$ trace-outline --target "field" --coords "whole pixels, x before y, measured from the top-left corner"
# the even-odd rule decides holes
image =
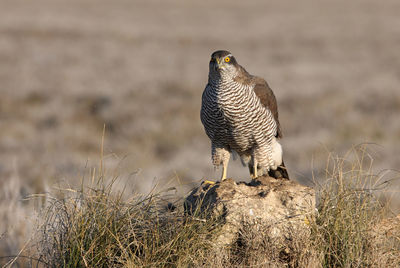
[[[265,1],[189,1],[169,0],[165,1],[47,0],[26,1],[2,0],[0,8],[0,256],[15,255],[31,236],[36,214],[43,205],[43,199],[25,200],[28,195],[47,192],[56,187],[79,187],[82,177],[89,178],[90,168],[99,165],[104,125],[104,164],[110,174],[118,174],[126,193],[146,193],[156,186],[161,189],[179,185],[177,195],[182,195],[205,178],[218,179],[220,170],[214,171],[210,158],[210,145],[199,119],[201,95],[207,80],[209,56],[215,49],[228,49],[250,73],[266,78],[277,97],[283,134],[284,159],[292,179],[311,186],[321,178],[330,152],[343,153],[359,143],[370,143],[369,150],[374,160],[373,173],[382,174],[381,182],[397,177],[400,164],[400,56],[400,3],[396,1],[303,1],[299,2]],[[390,181],[385,194],[394,212],[399,213],[398,193],[400,186],[397,181]],[[231,161],[227,175],[236,179],[248,178],[247,169],[242,167],[239,161]]]

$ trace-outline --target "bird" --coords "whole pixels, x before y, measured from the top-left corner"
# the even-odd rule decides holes
[[[235,153],[239,155],[244,166],[248,166],[251,178],[255,179],[259,176],[267,174],[272,177],[277,178],[289,179],[288,173],[283,161],[282,155],[283,151],[279,141],[282,137],[282,132],[278,117],[277,100],[272,90],[264,79],[250,74],[241,66],[230,52],[225,50],[219,50],[212,53],[209,65],[208,81],[202,95],[200,118],[205,131],[211,142],[211,148],[212,162],[215,168],[222,166],[221,182],[227,178],[227,169],[230,155]]]

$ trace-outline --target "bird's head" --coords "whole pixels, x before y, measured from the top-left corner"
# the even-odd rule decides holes
[[[237,75],[239,70],[239,66],[236,60],[232,54],[228,51],[223,50],[219,50],[214,52],[211,56],[209,67],[209,74],[210,78],[216,79],[227,78],[233,78]]]

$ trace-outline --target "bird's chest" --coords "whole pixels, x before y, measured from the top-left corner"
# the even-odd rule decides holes
[[[256,96],[253,96],[252,88],[241,88],[239,92],[228,92],[230,91],[223,92],[217,95],[216,100],[214,104],[218,113],[216,118],[226,138],[231,141],[231,145],[236,144],[238,148],[248,147],[253,142],[255,125],[260,121],[259,114],[256,112],[259,104],[256,100]]]
[[[239,150],[249,147],[253,144],[255,135],[254,131],[257,129],[257,125],[261,125],[263,113],[260,113],[260,103],[252,88],[246,86],[235,84],[221,85],[215,87],[208,87],[203,95],[202,120],[208,134],[213,140],[219,140],[228,143],[230,147]]]
[[[221,121],[226,124],[226,126],[234,129],[238,129],[242,125],[247,122],[252,120],[253,118],[248,115],[253,114],[256,104],[252,95],[249,89],[245,88],[237,92],[223,92],[217,95],[215,106],[219,112]]]

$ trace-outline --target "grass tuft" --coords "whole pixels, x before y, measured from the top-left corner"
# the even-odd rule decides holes
[[[378,264],[375,258],[376,248],[371,244],[373,236],[371,230],[390,212],[384,203],[380,202],[378,194],[382,187],[387,181],[383,182],[381,176],[373,175],[372,165],[373,159],[369,154],[366,146],[360,146],[351,150],[343,157],[331,155],[328,160],[326,171],[326,181],[319,189],[317,195],[319,199],[318,212],[315,218],[311,223],[314,247],[320,255],[320,262],[323,267],[378,267],[386,260],[380,259]],[[380,250],[388,251],[392,254],[397,254],[400,258],[400,242],[395,245],[391,244],[381,245],[386,248]],[[391,267],[398,267],[400,261],[396,263],[386,263]]]
[[[151,194],[147,196],[137,196],[124,201],[121,194],[112,194],[114,180],[105,187],[98,183],[96,187],[83,187],[78,191],[68,189],[62,190],[64,198],[54,198],[44,213],[44,224],[41,230],[42,236],[41,247],[41,259],[51,267],[157,267],[186,266],[200,260],[212,245],[208,238],[217,230],[216,220],[199,220],[203,216],[196,211],[190,216],[184,214],[182,205],[170,205],[164,206],[165,201],[161,194]]]
[[[306,220],[311,228],[311,235],[299,236],[290,243],[292,255],[285,255],[285,246],[267,240],[262,234],[269,230],[256,230],[249,225],[242,229],[237,243],[226,249],[222,250],[213,244],[213,237],[221,232],[219,219],[194,211],[191,216],[185,214],[182,202],[169,203],[163,193],[152,194],[124,199],[123,193],[114,193],[115,178],[109,183],[104,183],[104,176],[100,175],[97,179],[93,178],[90,186],[81,186],[80,190],[64,189],[52,198],[42,215],[41,239],[38,244],[40,253],[39,259],[50,267],[253,267],[398,267],[400,263],[400,233],[399,224],[383,228],[379,226],[388,213],[386,206],[379,201],[376,190],[387,182],[382,182],[382,177],[372,175],[372,159],[363,147],[355,149],[343,157],[331,155],[327,164],[326,180],[317,187],[318,205],[318,213]],[[378,237],[375,229],[390,230],[390,238],[386,232]]]

